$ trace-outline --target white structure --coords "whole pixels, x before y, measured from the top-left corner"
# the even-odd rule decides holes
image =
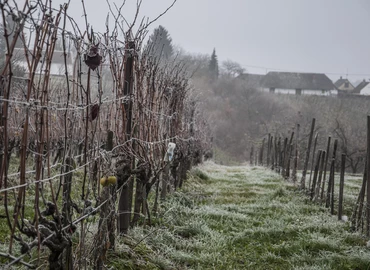
[[[304,73],[282,72],[269,72],[263,79],[261,83],[264,91],[274,93],[288,94],[305,95],[317,95],[326,96],[337,95],[338,92],[331,80],[324,74],[314,73]]]
[[[370,85],[368,82],[367,85],[363,88],[361,89],[359,94],[362,95],[370,95]]]
[[[337,89],[343,91],[349,92],[353,91],[355,87],[352,84],[348,79],[344,79],[343,80],[342,75],[334,84],[336,88]]]
[[[337,96],[338,92],[331,80],[324,74],[314,73],[304,73],[282,72],[270,72],[266,75],[248,74],[242,74],[236,78],[241,80],[247,89],[253,89],[273,93],[287,94],[306,95]]]
[[[311,95],[330,96],[334,96],[338,95],[338,91],[336,89],[332,90],[320,90],[322,91],[317,90],[313,90],[305,89],[300,91],[296,89],[280,89],[280,88],[272,90],[267,88],[263,88],[263,91],[266,92],[271,92],[281,94],[288,94],[307,95]]]
[[[64,53],[63,51],[54,50],[54,53],[52,59],[50,68],[50,72],[51,76],[64,76],[66,68],[65,62]],[[24,48],[15,48],[13,52],[13,56],[18,65],[22,66],[25,70],[26,73],[29,73],[29,69],[27,61],[25,54]],[[73,70],[73,56],[71,52],[67,52],[66,60],[67,64],[67,69],[69,74],[72,74]],[[46,60],[45,56],[43,55],[39,64],[38,63],[38,68],[36,72],[37,74],[41,74],[45,73],[45,65],[41,62]],[[32,59],[31,52],[28,53],[30,59]]]

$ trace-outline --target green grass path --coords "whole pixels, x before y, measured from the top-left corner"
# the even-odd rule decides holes
[[[370,269],[370,250],[366,248],[366,240],[358,234],[349,233],[349,223],[337,221],[336,217],[329,214],[328,210],[321,206],[312,203],[291,184],[281,179],[277,174],[263,168],[246,166],[232,167],[220,166],[210,162],[192,171],[189,180],[184,188],[170,197],[161,208],[161,214],[155,221],[155,226],[145,228],[138,227],[131,230],[129,239],[119,245],[118,253],[110,256],[111,264],[116,269],[285,269]],[[357,192],[359,182],[354,181],[350,184],[353,192]]]

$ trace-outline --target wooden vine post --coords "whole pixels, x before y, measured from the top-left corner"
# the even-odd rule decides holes
[[[369,236],[370,234],[370,173],[367,173],[367,177],[366,194],[366,235]],[[367,116],[367,147],[366,166],[368,170],[370,167],[370,116]]]
[[[355,231],[359,229],[360,224],[362,220],[363,214],[363,209],[365,196],[367,179],[367,160],[365,160],[365,164],[363,174],[363,179],[360,191],[351,218],[351,229]]]
[[[266,164],[268,168],[270,164],[271,145],[271,135],[269,132],[268,136],[267,149]]]
[[[328,137],[327,145],[326,156],[324,168],[324,173],[322,187],[321,195],[320,198],[321,196],[321,201],[323,201],[324,197],[325,188],[326,178],[327,171],[327,167],[329,156],[330,147],[331,141],[331,136]]]
[[[324,164],[326,156],[326,151],[322,150],[322,154],[321,159],[319,170],[318,182],[317,183],[315,192],[314,196],[314,200],[316,201],[320,200],[320,189],[322,181],[324,166]]]
[[[316,148],[318,139],[318,135],[320,134],[316,133],[314,140],[313,150],[312,155],[311,167],[310,174],[309,182],[309,186],[310,188],[312,181],[311,183],[312,179],[312,173],[314,169],[315,160]]]
[[[125,135],[125,141],[127,142],[131,139],[132,119],[132,101],[131,97],[133,89],[133,77],[134,55],[135,45],[134,41],[127,41],[124,59],[124,85],[123,94],[128,100],[124,101],[122,109],[123,114],[124,128],[123,132]],[[127,234],[128,229],[130,225],[131,214],[132,196],[132,190],[130,190],[131,185],[128,183],[133,180],[129,179],[127,183],[123,183],[123,187],[120,195],[118,207],[118,230],[120,234]],[[127,160],[131,165],[132,167],[132,160]]]
[[[262,143],[260,150],[259,159],[259,164],[257,165],[262,166],[263,166],[263,154],[264,150],[265,138],[263,138]]]
[[[306,153],[306,158],[304,164],[303,170],[302,173],[301,184],[300,188],[303,189],[305,189],[305,185],[307,170],[310,154],[311,149],[312,141],[315,125],[315,118],[312,119],[311,129],[308,142],[308,145]]]
[[[285,171],[286,167],[285,166],[287,157],[288,147],[288,138],[285,138],[284,141],[284,145],[282,153],[281,172],[281,174],[284,178],[286,173]]]
[[[343,201],[344,183],[345,169],[345,165],[346,155],[344,154],[342,154],[341,159],[341,164],[340,181],[339,195],[338,210],[338,220],[342,220],[343,210]]]
[[[275,162],[274,157],[274,153],[276,150],[274,147],[274,137],[272,136],[271,135],[270,142],[271,140],[270,144],[270,148],[271,148],[270,152],[271,166],[270,165],[271,170],[274,170],[274,164]]]
[[[312,182],[312,186],[309,186],[311,200],[313,200],[315,192],[315,189],[317,181],[319,168],[322,155],[322,150],[319,150],[317,154],[316,163],[314,169],[314,174]]]
[[[298,159],[298,155],[299,153],[298,149],[299,137],[299,132],[300,126],[301,125],[297,124],[297,132],[295,146],[295,150],[293,166],[292,173],[292,180],[294,184],[296,184],[297,178]]]
[[[328,185],[327,192],[326,207],[329,207],[330,205],[331,210],[331,214],[334,214],[334,190],[335,168],[336,152],[338,144],[338,140],[335,140],[333,149],[331,165],[330,170],[329,180]]]
[[[252,144],[250,152],[250,165],[253,166],[254,164],[254,147]]]

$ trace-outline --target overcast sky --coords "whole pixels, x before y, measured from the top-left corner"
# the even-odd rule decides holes
[[[155,23],[152,28],[161,25],[167,28],[175,44],[180,46],[189,52],[195,53],[210,54],[215,47],[220,62],[229,59],[238,62],[251,73],[264,73],[270,70],[276,70],[327,73],[332,79],[347,75],[353,80],[370,79],[370,0],[178,0],[172,9]],[[93,25],[95,30],[103,31],[108,7],[105,0],[85,0],[89,23]],[[143,0],[140,16],[155,17],[166,9],[173,1],[169,0]],[[81,1],[71,0],[71,4],[69,14],[75,17],[78,22],[83,23]],[[131,20],[135,11],[136,0],[126,0],[126,5],[123,10],[124,15]],[[53,0],[55,4],[65,2],[61,0]],[[117,5],[123,1],[116,1]]]

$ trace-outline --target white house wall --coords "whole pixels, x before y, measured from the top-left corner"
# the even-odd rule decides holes
[[[327,96],[338,95],[338,91],[336,90],[334,90],[324,91],[324,93],[320,90],[302,90],[302,95],[318,95]]]
[[[370,84],[369,84],[363,88],[360,92],[360,95],[370,95]]]
[[[329,96],[338,95],[338,91],[336,90],[325,91],[324,93],[320,90],[302,90],[301,93],[303,95],[312,95]],[[296,94],[296,90],[294,89],[281,89],[277,88],[276,90],[275,88],[275,93],[282,94]],[[263,91],[266,92],[270,92],[270,89],[266,88],[264,88]],[[369,90],[370,92],[370,89]],[[370,96],[370,93],[369,94]]]
[[[295,90],[289,89],[275,89],[275,93],[284,94],[295,94],[296,92]]]
[[[64,76],[65,74],[65,65],[63,64],[58,64],[52,63],[50,67],[50,74],[53,76]],[[36,74],[44,74],[45,72],[45,66],[44,66],[41,64],[39,64],[37,70],[36,69]],[[23,67],[26,71],[27,74],[28,72],[28,66],[27,62],[23,61],[19,61],[17,64]],[[73,72],[73,66],[69,64],[68,66],[67,64],[68,72],[71,75]]]

